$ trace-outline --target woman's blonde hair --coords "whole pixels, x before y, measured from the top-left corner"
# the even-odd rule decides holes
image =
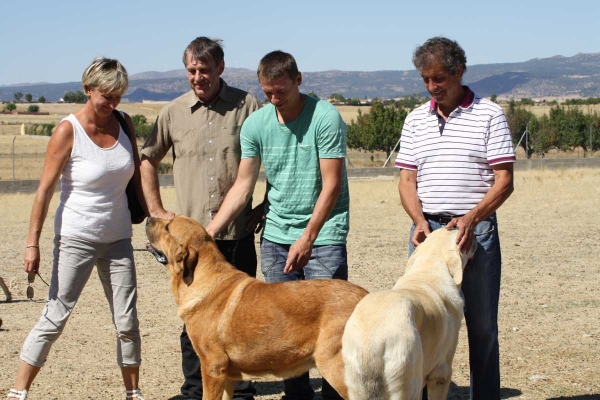
[[[96,57],[83,73],[82,78],[82,84],[85,94],[88,89],[93,89],[105,94],[116,94],[121,95],[125,93],[128,87],[128,75],[126,69],[118,60],[101,57]]]

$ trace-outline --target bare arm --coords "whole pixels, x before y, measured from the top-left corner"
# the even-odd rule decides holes
[[[160,190],[158,178],[158,168],[159,162],[142,155],[140,167],[141,179],[144,199],[148,208],[148,212],[151,217],[165,219],[171,219],[175,217],[175,213],[164,209],[160,195]]]
[[[217,235],[237,217],[244,207],[251,199],[258,176],[261,162],[260,157],[255,157],[251,158],[245,158],[240,161],[236,181],[227,194],[218,212],[206,228],[207,232],[213,237]]]
[[[301,269],[305,267],[310,259],[314,242],[323,226],[329,217],[333,209],[341,191],[342,183],[342,177],[344,158],[337,158],[333,159],[319,159],[320,168],[322,177],[322,189],[314,208],[313,213],[302,235],[290,248],[284,269],[284,273],[288,273],[295,269]]]
[[[422,206],[417,194],[417,171],[402,169],[400,173],[400,178],[398,187],[401,201],[403,207],[415,225],[415,230],[411,239],[412,245],[416,247],[423,242],[430,232],[430,227],[422,212]]]
[[[39,246],[39,240],[45,219],[47,215],[49,204],[54,193],[56,184],[69,157],[73,146],[73,128],[70,122],[65,121],[60,124],[52,135],[49,141],[42,175],[36,194],[31,214],[26,246]],[[24,262],[24,270],[28,273],[38,272],[40,264],[40,254],[39,247],[27,247],[25,251]]]
[[[447,229],[458,227],[459,233],[457,236],[457,242],[461,249],[469,245],[476,225],[487,218],[499,208],[512,193],[514,189],[513,182],[513,163],[505,163],[492,166],[495,177],[495,182],[480,202],[470,211],[462,217],[456,218],[448,223]]]

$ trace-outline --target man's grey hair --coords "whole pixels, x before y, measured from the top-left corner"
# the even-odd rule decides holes
[[[444,37],[434,37],[429,39],[422,45],[416,48],[413,54],[413,63],[416,69],[421,73],[423,69],[439,63],[443,65],[445,69],[454,75],[458,72],[460,66],[463,65],[463,74],[467,69],[466,63],[467,61],[465,52],[457,42]]]
[[[224,53],[222,45],[222,40],[218,39],[213,39],[206,37],[197,37],[188,45],[183,54],[183,64],[186,65],[188,54],[194,59],[206,63],[212,59],[217,67],[224,59]]]

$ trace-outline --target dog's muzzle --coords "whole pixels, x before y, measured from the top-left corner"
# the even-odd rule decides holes
[[[150,242],[147,242],[146,247],[149,252],[154,255],[157,261],[162,264],[165,265],[168,263],[167,259],[165,255],[154,248]]]

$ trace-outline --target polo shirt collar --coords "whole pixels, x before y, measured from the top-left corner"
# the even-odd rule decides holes
[[[218,98],[220,98],[227,102],[235,101],[235,97],[231,90],[224,80],[221,77],[220,82],[220,90],[217,96],[212,103],[213,105]],[[202,103],[198,98],[192,89],[188,94],[187,104],[189,108],[194,108],[198,103]]]
[[[467,86],[463,86],[464,90],[465,88],[465,93],[463,98],[459,107],[460,108],[464,110],[470,108],[473,104],[475,96],[473,91]],[[434,113],[437,109],[437,103],[433,97],[430,101],[429,113]]]

